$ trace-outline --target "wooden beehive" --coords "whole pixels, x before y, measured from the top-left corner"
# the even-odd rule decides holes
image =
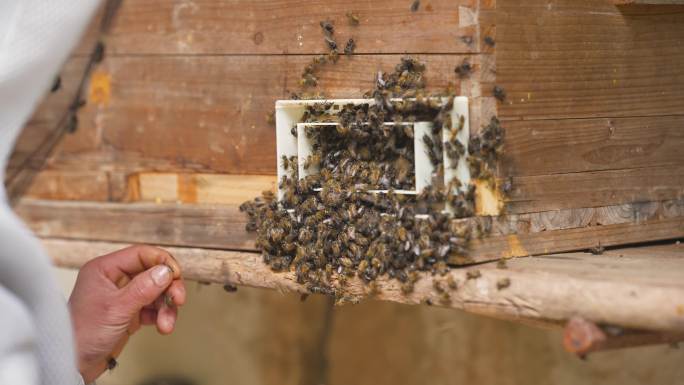
[[[98,18],[62,71],[62,89],[50,94],[30,122],[12,160],[10,187],[19,192],[32,179],[16,209],[41,237],[122,243],[143,242],[170,246],[240,251],[254,259],[254,237],[244,230],[246,219],[237,209],[239,204],[276,185],[275,129],[266,119],[276,101],[297,90],[301,71],[314,55],[326,52],[318,22],[331,19],[340,39],[355,37],[358,53],[322,70],[320,89],[333,98],[355,98],[371,87],[377,70],[391,70],[405,53],[426,62],[429,90],[451,89],[470,98],[471,130],[475,131],[493,116],[498,116],[506,129],[505,157],[499,165],[499,179],[511,178],[513,189],[504,203],[505,214],[493,219],[493,235],[473,243],[470,256],[477,261],[582,250],[684,237],[684,44],[684,7],[676,5],[619,5],[599,0],[524,1],[518,0],[423,0],[419,9],[412,13],[409,1],[317,1],[313,2],[233,1],[154,2],[134,0],[124,2],[108,31],[101,37]],[[94,43],[99,37],[106,43],[106,58],[91,71],[85,94],[88,103],[79,111],[77,132],[66,136],[34,178],[21,178],[31,170],[31,154],[64,115],[73,98]],[[562,320],[570,313],[546,314],[484,307],[481,311],[520,317]],[[652,327],[660,329],[684,329],[684,314],[671,313],[667,321]],[[475,67],[471,77],[460,79],[453,70],[466,58]],[[234,275],[204,271],[194,278],[216,280],[237,279]],[[507,97],[501,103],[492,94],[496,84],[504,89]],[[360,26],[347,24],[348,11],[359,15]],[[648,328],[650,320],[627,325]],[[455,299],[451,306],[468,307]]]

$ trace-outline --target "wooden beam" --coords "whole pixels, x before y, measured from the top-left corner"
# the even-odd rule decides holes
[[[255,251],[254,234],[245,232],[247,217],[233,205],[188,205],[137,203],[131,204],[23,200],[16,208],[17,212],[39,236],[75,239],[127,242],[140,242],[166,245]],[[557,212],[496,218],[492,224],[493,232],[491,236],[472,242],[468,259],[457,259],[451,262],[457,264],[490,261],[510,257],[546,254],[554,252],[588,249],[599,245],[607,246],[684,237],[684,216],[681,212],[684,202],[666,202],[655,205],[628,205],[592,210]]]
[[[410,304],[429,303],[507,319],[539,321],[546,325],[564,321],[578,315],[594,322],[610,324],[626,328],[675,332],[684,332],[684,285],[680,273],[684,267],[684,248],[681,244],[637,249],[632,255],[619,257],[620,250],[607,252],[601,256],[579,253],[546,256],[542,258],[523,258],[509,261],[507,269],[499,269],[493,264],[450,270],[450,274],[457,288],[452,290],[448,285],[447,278],[422,274],[412,293],[403,295],[397,282],[383,278],[378,280],[379,290],[374,293],[358,279],[351,279],[343,291],[351,302],[370,296],[377,299]],[[251,253],[171,247],[169,251],[179,260],[185,277],[192,280],[269,288],[284,291],[306,292],[305,288],[295,282],[294,273],[273,273],[258,254]],[[57,265],[77,268],[91,258],[122,248],[126,244],[114,243],[44,239],[43,243]],[[481,272],[478,279],[467,279],[466,274],[474,270]],[[500,289],[503,278],[510,280],[510,286]],[[435,286],[448,293],[448,297],[436,290]]]

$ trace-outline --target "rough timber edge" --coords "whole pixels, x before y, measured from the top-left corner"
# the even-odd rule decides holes
[[[447,278],[424,273],[411,294],[403,294],[398,283],[384,278],[378,280],[378,289],[375,294],[358,279],[350,279],[344,293],[351,302],[370,296],[375,299],[407,304],[430,304],[464,310],[469,312],[541,326],[558,326],[576,315],[597,323],[609,324],[631,329],[680,333],[684,331],[684,284],[648,284],[609,276],[599,280],[593,277],[563,269],[564,264],[571,264],[575,267],[585,259],[589,264],[601,257],[606,261],[617,258],[617,250],[601,256],[578,253],[516,259],[508,261],[508,269],[498,269],[494,263],[450,270],[450,274],[458,287],[454,290],[448,287]],[[306,293],[306,288],[295,282],[293,273],[273,273],[257,253],[174,247],[167,247],[169,251],[177,258],[187,279],[206,282],[223,283],[273,289],[283,292]],[[57,266],[71,268],[79,268],[91,257],[104,254],[128,246],[120,243],[45,238],[41,241]],[[677,258],[670,262],[684,266],[684,246],[677,246]],[[467,272],[479,269],[481,276],[476,279],[466,279]],[[510,286],[499,291],[497,284],[504,278],[510,279]],[[436,283],[446,292],[450,293],[448,300],[434,288]],[[649,248],[644,248],[639,258],[649,258]]]

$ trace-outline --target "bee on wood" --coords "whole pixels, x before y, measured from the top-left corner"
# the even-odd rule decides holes
[[[502,290],[509,287],[511,284],[511,280],[508,278],[502,278],[498,280],[496,284],[497,288],[497,290]]]
[[[237,292],[238,289],[237,286],[233,285],[229,283],[227,283],[223,285],[223,290],[230,293]]]
[[[434,290],[438,293],[444,293],[445,291],[441,284],[438,280],[433,280],[433,286]]]
[[[411,294],[414,290],[414,283],[409,281],[406,281],[400,285],[401,292],[405,295]]]
[[[337,44],[335,40],[330,36],[325,36],[325,40],[330,50],[336,50],[337,48]]]
[[[513,189],[513,181],[512,177],[509,177],[504,180],[504,181],[501,188],[502,192],[506,195],[510,194],[510,193]]]
[[[589,250],[591,254],[596,255],[601,255],[604,253],[605,249],[601,244],[599,240],[598,246],[593,247]]]
[[[356,48],[356,43],[354,39],[352,38],[350,38],[347,42],[345,46],[344,51],[345,55],[350,56],[353,54]]]
[[[91,59],[94,64],[97,64],[102,62],[104,58],[105,54],[106,48],[105,44],[101,41],[97,41],[96,47],[92,54]]]
[[[466,274],[466,278],[470,280],[472,280],[477,279],[481,277],[481,273],[480,270],[476,269],[472,270],[468,270]]]
[[[465,36],[461,36],[460,38],[463,43],[469,46],[471,46],[472,45],[474,41],[472,36],[468,35],[463,35]]]
[[[496,43],[494,39],[490,36],[486,36],[484,39],[485,44],[486,44],[491,47],[495,47]]]
[[[468,59],[464,59],[461,64],[456,67],[455,70],[456,74],[461,78],[469,77],[473,69]]]
[[[450,289],[455,290],[458,288],[457,282],[453,276],[451,274],[447,276],[447,284]]]
[[[349,25],[353,26],[357,26],[360,24],[360,20],[358,15],[356,13],[352,12],[347,12],[346,15]]]
[[[51,93],[57,92],[61,87],[62,81],[60,76],[59,75],[55,77],[53,84],[50,90]]]
[[[324,20],[326,21],[322,21],[319,23],[324,32],[325,36],[332,36],[334,33],[334,27],[331,21],[329,20]]]
[[[496,267],[499,269],[507,269],[508,267],[506,260],[506,259],[501,258],[497,263]]]
[[[493,87],[493,94],[495,98],[501,102],[504,102],[506,98],[506,94],[505,90],[501,87],[497,85]]]
[[[420,4],[420,0],[414,0],[411,5],[410,8],[411,12],[416,12],[419,10]]]
[[[377,281],[372,281],[368,283],[368,295],[371,296],[377,296],[381,292],[379,284],[378,285]]]
[[[336,64],[339,59],[339,51],[338,53],[337,49],[331,49],[329,53],[328,54],[328,60],[333,63]]]

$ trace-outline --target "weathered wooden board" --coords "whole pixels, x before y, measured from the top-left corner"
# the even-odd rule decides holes
[[[684,246],[678,244],[632,249],[628,251],[617,249],[599,256],[583,253],[562,254],[510,260],[507,269],[498,269],[492,264],[450,270],[457,285],[456,289],[449,289],[445,277],[433,277],[426,273],[416,284],[414,293],[403,295],[397,282],[383,278],[378,280],[379,291],[373,296],[377,299],[411,304],[430,303],[508,319],[535,320],[545,322],[561,322],[578,315],[595,322],[639,329],[666,331],[684,331],[684,281],[680,278],[684,267]],[[304,287],[296,283],[293,273],[273,273],[261,260],[259,254],[186,248],[168,248],[179,261],[186,279],[268,288],[285,291],[307,292]],[[44,239],[43,243],[57,265],[77,268],[91,258],[126,246],[120,243],[91,242]],[[352,297],[364,298],[371,291],[359,279],[351,279],[345,291]],[[467,272],[475,269],[482,273],[479,279],[466,279]],[[510,287],[498,289],[496,284],[504,278],[510,279]],[[447,299],[435,290],[435,282],[450,294]]]
[[[623,170],[632,168],[673,166],[684,165],[684,153],[681,148],[684,143],[684,116],[665,116],[661,117],[613,118],[571,120],[511,121],[506,122],[505,158],[500,163],[501,175],[522,176],[575,173],[609,170]]]
[[[60,238],[151,243],[165,245],[255,251],[254,234],[245,232],[247,218],[236,206],[214,205],[188,205],[140,203],[130,204],[24,200],[16,208],[18,213],[39,236]],[[586,249],[601,245],[606,246],[684,237],[683,201],[658,204],[613,206],[609,208],[573,210],[498,218],[492,225],[492,234],[487,238],[473,241],[467,260],[457,259],[451,262],[458,264],[488,261],[502,258]]]
[[[512,213],[522,213],[544,211],[569,208],[590,207],[599,207],[613,204],[678,199],[684,196],[684,162],[678,166],[664,167],[649,167],[617,170],[582,172],[584,173],[562,173],[547,175],[513,178],[513,189],[507,199],[506,210]]]
[[[550,2],[543,0],[522,1],[516,0],[498,0],[496,12],[497,44],[496,48],[497,82],[507,90],[507,101],[498,107],[501,118],[517,120],[602,117],[645,116],[681,114],[684,109],[684,47],[681,42],[684,37],[684,9],[654,6],[627,12],[604,0],[566,0]]]
[[[638,4],[655,5],[683,5],[684,1],[680,0],[610,0],[611,3],[618,5],[634,5]]]
[[[334,23],[338,44],[343,45],[351,37],[358,41],[357,53],[470,53],[480,51],[480,40],[478,34],[478,10],[491,9],[493,1],[459,0],[435,0],[425,3],[415,12],[410,11],[411,1],[382,0],[370,2],[361,0],[339,1],[325,1],[321,0],[288,2],[269,0],[256,2],[247,0],[227,1],[195,0],[191,2],[169,2],[149,0],[123,2],[107,39],[108,51],[117,55],[142,54],[305,54],[322,53],[327,50],[319,23],[327,19]],[[350,26],[346,14],[352,12],[359,17],[359,26]],[[469,45],[462,40],[461,36],[473,36],[473,42]]]
[[[235,250],[254,250],[254,236],[245,231],[246,217],[239,211],[237,206],[220,206],[204,205],[200,206],[178,205],[98,203],[88,202],[29,201],[25,207],[23,202],[16,207],[17,211],[38,235],[64,238],[153,243],[182,246],[200,245],[207,248],[227,248]]]

